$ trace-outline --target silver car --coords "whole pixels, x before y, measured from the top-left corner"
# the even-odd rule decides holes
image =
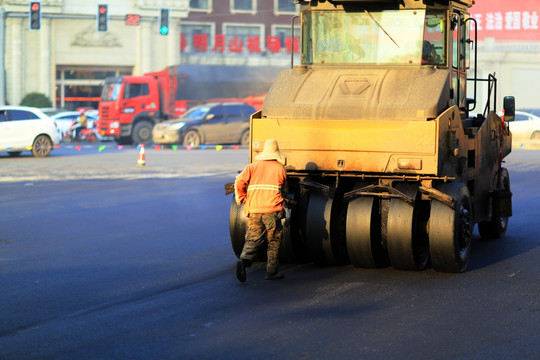
[[[250,141],[249,120],[251,115],[256,112],[255,108],[244,103],[228,102],[224,103],[209,103],[192,108],[179,119],[170,120],[155,125],[153,131],[153,138],[154,142],[162,144],[182,144],[188,146],[198,146],[204,144],[212,144],[239,143],[246,146]]]

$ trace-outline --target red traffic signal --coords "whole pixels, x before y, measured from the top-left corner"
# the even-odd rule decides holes
[[[30,30],[39,30],[41,26],[41,5],[40,1],[31,1],[29,4],[29,26]]]
[[[99,4],[98,6],[97,19],[96,17],[97,27],[97,31],[100,32],[104,32],[108,31],[108,5],[106,4]]]

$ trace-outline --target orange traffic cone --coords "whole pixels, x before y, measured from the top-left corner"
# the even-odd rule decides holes
[[[144,167],[146,166],[145,149],[144,144],[140,144],[138,148],[139,148],[139,155],[137,163],[137,167]]]

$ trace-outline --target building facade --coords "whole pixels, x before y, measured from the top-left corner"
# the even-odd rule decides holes
[[[471,15],[475,18],[478,31],[478,66],[477,70],[480,77],[486,79],[490,73],[497,78],[497,110],[502,109],[503,96],[514,96],[516,100],[516,108],[540,108],[540,2],[536,0],[509,1],[505,0],[476,0],[475,4],[471,9]],[[487,84],[481,84],[479,94],[480,99],[476,111],[481,112],[486,102]]]
[[[161,70],[165,67],[182,64],[261,65],[284,66],[290,62],[290,55],[298,52],[298,38],[291,39],[291,17],[295,15],[297,6],[290,0],[88,0],[41,0],[41,26],[39,30],[29,30],[29,0],[0,0],[0,7],[5,11],[4,26],[5,50],[4,54],[6,103],[19,104],[26,93],[35,92],[46,94],[57,108],[97,107],[104,77],[134,74],[138,75]],[[160,35],[158,28],[159,8],[170,8],[170,29],[167,36]],[[108,4],[108,29],[104,32],[97,31],[96,18],[99,4]]]
[[[298,12],[298,5],[294,4],[292,0],[190,0],[190,15],[181,22],[181,31],[180,45],[183,64],[239,65],[286,66],[290,64],[291,54],[299,60],[299,26],[296,21],[292,27],[292,19]]]
[[[292,21],[299,7],[291,0],[41,0],[42,19],[40,30],[29,30],[29,0],[0,0],[0,7],[5,11],[3,35],[5,43],[4,61],[5,65],[4,77],[6,101],[11,104],[19,104],[24,95],[34,91],[46,94],[57,108],[97,107],[103,80],[107,77],[158,71],[168,66],[184,64],[197,65],[230,65],[287,67],[299,63],[299,21]],[[515,95],[517,107],[539,107],[538,98],[540,79],[540,33],[538,21],[540,6],[537,0],[521,0],[517,2],[502,0],[477,0],[470,13],[478,20],[479,38],[478,73],[483,78],[494,72],[499,81],[498,104],[502,106],[502,96]],[[107,32],[97,32],[96,17],[98,4],[107,4],[109,16]],[[160,35],[158,28],[159,8],[171,9],[170,29],[167,36]],[[486,100],[480,95],[479,108]]]
[[[188,16],[189,0],[116,0],[108,4],[108,32],[97,32],[96,17],[98,5],[107,2],[102,0],[87,0],[83,2],[76,0],[41,0],[41,26],[39,30],[29,30],[29,0],[0,0],[0,6],[5,10],[5,67],[6,101],[11,104],[19,104],[24,95],[33,92],[39,92],[48,96],[56,107],[72,109],[83,106],[96,107],[104,77],[142,73],[180,62],[178,35],[180,19]],[[160,35],[157,28],[158,11],[162,7],[171,8],[170,31],[167,37]],[[126,25],[126,14],[139,14],[140,20],[137,26]]]

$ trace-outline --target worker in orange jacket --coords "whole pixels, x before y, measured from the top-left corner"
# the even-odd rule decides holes
[[[279,150],[277,141],[269,138],[265,143],[262,153],[255,157],[256,161],[250,164],[235,178],[235,199],[238,206],[244,203],[244,211],[247,218],[247,228],[243,250],[237,263],[236,273],[238,280],[242,282],[246,282],[246,267],[250,267],[259,249],[265,242],[265,237],[268,243],[267,254],[267,280],[282,279],[283,275],[278,270],[279,263],[278,254],[282,236],[282,227],[281,220],[284,216],[284,198],[282,194],[286,185],[286,172],[284,166],[286,158]]]

